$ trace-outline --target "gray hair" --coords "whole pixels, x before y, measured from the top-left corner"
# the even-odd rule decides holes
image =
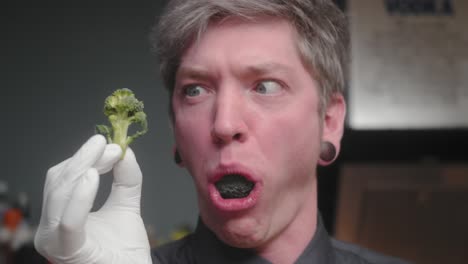
[[[205,32],[209,24],[230,17],[238,17],[253,21],[258,16],[268,16],[281,18],[287,20],[295,29],[297,33],[297,49],[303,61],[310,73],[318,83],[320,98],[320,108],[322,113],[334,93],[344,93],[347,72],[348,56],[348,36],[347,21],[344,14],[336,7],[332,0],[170,0],[165,10],[153,32],[153,45],[160,62],[160,71],[165,85],[172,97],[176,74],[184,51],[198,38]],[[170,110],[172,115],[172,105]]]

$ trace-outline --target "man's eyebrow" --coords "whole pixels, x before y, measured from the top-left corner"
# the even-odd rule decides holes
[[[241,75],[248,76],[259,76],[268,75],[274,73],[281,73],[288,74],[294,71],[286,65],[278,63],[270,62],[265,63],[251,64],[241,66]],[[177,72],[177,78],[186,78],[202,80],[210,79],[214,73],[202,67],[191,66],[187,66],[181,65]]]
[[[208,79],[210,76],[211,75],[209,71],[199,67],[195,67],[185,66],[181,65],[183,66],[180,66],[177,72],[177,77],[189,78],[194,79]]]

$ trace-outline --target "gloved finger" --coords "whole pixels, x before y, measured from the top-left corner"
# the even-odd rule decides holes
[[[71,158],[69,158],[52,167],[48,170],[46,176],[47,176],[46,181],[46,183],[49,183],[55,181],[55,178],[62,173],[63,170]]]
[[[45,225],[45,228],[49,229],[53,229],[57,227],[60,222],[61,218],[70,198],[72,194],[73,188],[70,183],[70,186],[62,186],[58,188],[51,188],[51,190],[45,194],[46,196],[44,200],[44,208],[42,213],[40,226]]]
[[[49,228],[55,228],[59,223],[78,178],[88,169],[91,167],[102,154],[106,145],[106,139],[101,135],[96,135],[92,137],[76,152],[74,156],[54,167],[49,170],[47,177],[44,196],[43,209],[41,220],[41,225],[45,225]]]
[[[99,174],[103,174],[109,172],[113,167],[116,162],[119,161],[120,157],[122,153],[122,150],[120,146],[116,144],[108,144],[105,148],[104,152],[97,162],[92,167],[96,168]]]
[[[74,154],[72,158],[68,161],[66,166],[62,172],[61,181],[61,185],[69,186],[73,184],[80,176],[95,164],[97,160],[101,157],[104,151],[106,144],[106,139],[101,135],[94,135]]]
[[[133,152],[130,148],[127,148],[124,158],[115,165],[113,170],[114,178],[110,195],[103,207],[104,208],[111,206],[124,206],[124,207],[137,209],[139,213],[141,193],[142,174]]]
[[[104,152],[97,162],[93,166],[97,170],[99,174],[108,172],[112,167],[120,158],[122,151],[120,146],[115,144],[110,144],[105,147]],[[51,198],[49,202],[49,207],[52,208],[47,215],[51,217],[48,219],[60,219],[64,213],[59,210],[59,208],[64,208],[67,202],[65,198],[72,196],[67,191],[71,193],[73,188],[73,184],[70,184],[70,187],[68,188],[61,187],[61,190],[56,191],[56,195],[52,196],[58,198]],[[60,168],[54,168],[54,172],[60,172]],[[64,167],[68,165],[66,163],[61,166]]]
[[[142,183],[142,174],[134,153],[131,148],[128,147],[125,154],[124,158],[117,163],[114,167],[113,174],[114,172],[114,178],[113,185],[121,185],[129,187],[138,185]]]
[[[67,159],[49,169],[46,175],[46,178],[43,190],[43,200],[41,218],[41,222],[42,222],[46,215],[46,207],[48,206],[47,202],[47,198],[49,194],[54,188],[57,184],[57,179],[60,175],[62,170],[63,170],[67,163],[70,159]]]
[[[95,199],[99,184],[99,174],[95,168],[91,168],[85,172],[79,180],[73,191],[67,206],[63,214],[59,227],[59,234],[63,242],[64,256],[70,256],[76,253],[82,246],[86,240],[84,229],[89,213],[92,208]]]

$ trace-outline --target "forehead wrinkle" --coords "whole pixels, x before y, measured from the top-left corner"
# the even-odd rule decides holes
[[[275,73],[280,73],[289,74],[292,70],[291,68],[286,65],[278,63],[270,62],[266,62],[268,63],[261,63],[253,65],[247,65],[245,70],[248,74],[257,76],[261,76],[270,74]]]

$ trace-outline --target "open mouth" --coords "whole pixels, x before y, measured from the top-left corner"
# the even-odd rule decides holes
[[[223,176],[220,180],[215,183],[215,186],[218,191],[223,199],[229,199],[244,198],[248,196],[255,186],[254,182],[248,180],[247,178],[240,174],[228,174]]]

